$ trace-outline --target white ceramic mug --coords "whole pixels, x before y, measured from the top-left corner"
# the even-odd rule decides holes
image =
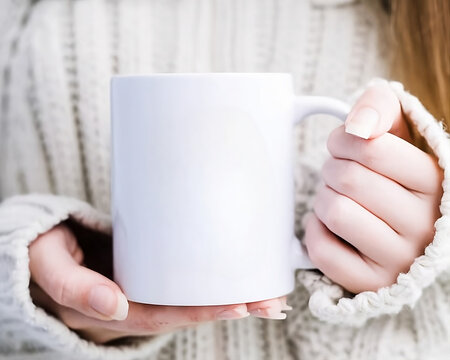
[[[294,290],[294,269],[313,267],[294,232],[293,127],[306,116],[317,113],[326,113],[345,119],[350,107],[341,101],[325,97],[294,96],[292,75],[280,73],[211,73],[207,74],[169,74],[114,76],[111,81],[112,147],[112,209],[114,233],[114,278],[130,300],[143,303],[171,305],[208,305],[244,303],[282,296]]]

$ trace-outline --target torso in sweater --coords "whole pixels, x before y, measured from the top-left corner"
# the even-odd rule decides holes
[[[388,50],[383,33],[386,19],[377,1],[349,0],[235,0],[105,1],[83,0],[70,2],[45,0],[21,5],[11,12],[1,66],[5,76],[2,80],[4,101],[8,104],[3,110],[0,132],[0,196],[5,198],[18,193],[45,192],[67,195],[88,201],[101,210],[109,211],[110,200],[109,187],[109,78],[112,73],[271,71],[293,73],[297,93],[327,95],[345,99],[372,77],[385,75]],[[312,316],[308,309],[309,295],[300,284],[289,299],[294,308],[285,322],[249,318],[238,321],[210,323],[177,332],[154,359],[363,359],[400,357],[416,351],[415,328],[423,325],[411,323],[411,314],[407,312],[393,320],[385,317],[370,321],[360,330],[321,322]],[[297,217],[299,221],[315,185],[314,174],[326,155],[325,144],[328,132],[337,124],[326,117],[317,116],[305,122],[296,132],[298,154],[296,166],[297,184]],[[399,354],[389,353],[395,340]]]

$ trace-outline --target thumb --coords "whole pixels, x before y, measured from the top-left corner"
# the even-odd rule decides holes
[[[385,133],[390,132],[397,136],[407,139],[409,135],[408,128],[404,120],[399,100],[394,93],[385,80],[379,80],[369,87],[358,100],[347,117],[345,124],[345,131],[356,136],[366,139],[379,137]]]
[[[128,301],[117,285],[112,281],[100,274],[80,265],[74,256],[80,252],[74,236],[66,226],[58,226],[37,238],[30,246],[30,270],[32,278],[55,302],[63,306],[71,308],[91,317],[102,320],[124,320],[128,313]]]

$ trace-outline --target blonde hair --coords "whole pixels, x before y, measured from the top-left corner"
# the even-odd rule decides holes
[[[450,129],[450,0],[391,0],[389,4],[391,27],[394,39],[394,60],[393,65],[394,77],[402,81],[410,92],[417,96],[437,119],[443,121],[447,129]]]

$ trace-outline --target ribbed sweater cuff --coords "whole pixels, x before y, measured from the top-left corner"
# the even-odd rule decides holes
[[[433,241],[427,246],[423,255],[415,259],[408,272],[399,274],[396,283],[388,287],[382,288],[375,292],[369,291],[363,292],[351,297],[347,297],[343,288],[331,281],[325,276],[312,271],[300,271],[297,276],[298,280],[308,289],[311,294],[309,304],[311,312],[317,317],[326,322],[360,326],[368,319],[385,314],[396,314],[405,306],[413,307],[421,296],[424,290],[437,279],[444,270],[450,267],[450,141],[448,135],[444,130],[443,124],[438,122],[424,107],[417,98],[405,91],[402,84],[395,82],[388,82],[389,85],[400,101],[403,112],[425,139],[437,158],[440,167],[444,170],[443,193],[440,206],[441,216],[435,223],[435,233]],[[374,81],[386,81],[377,79]]]
[[[108,216],[99,212],[86,203],[72,198],[50,195],[31,194],[13,197],[0,204],[0,321],[3,334],[11,339],[1,336],[0,343],[9,341],[12,343],[25,342],[30,339],[38,340],[42,346],[68,355],[75,354],[77,359],[128,359],[147,356],[158,351],[172,337],[169,335],[157,336],[148,340],[141,340],[132,345],[120,346],[100,346],[81,338],[56,318],[48,314],[42,309],[35,306],[31,300],[29,289],[30,274],[29,267],[28,245],[41,234],[46,232],[62,221],[71,218],[89,228],[100,232],[111,233],[111,222]]]

